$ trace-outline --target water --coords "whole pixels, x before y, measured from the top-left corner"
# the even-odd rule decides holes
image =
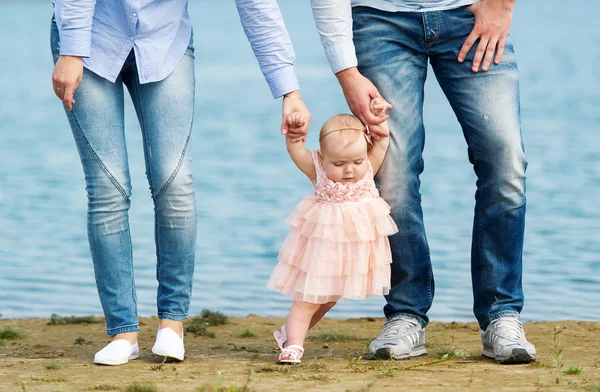
[[[206,307],[240,317],[250,313],[266,316],[285,316],[289,299],[263,288],[275,263],[278,248],[288,229],[282,220],[311,188],[287,155],[279,129],[280,102],[272,99],[240,26],[233,1],[192,1],[190,8],[195,28],[197,88],[193,156],[200,217],[195,281],[191,315]],[[584,22],[599,5],[586,0],[572,1],[567,8],[562,1],[531,0],[517,4],[512,33],[520,63],[523,132],[528,159],[528,209],[524,255],[524,286],[526,302],[522,317],[527,320],[599,320],[600,282],[600,82],[596,66],[600,61],[600,26]],[[50,1],[0,1],[0,15],[11,15],[0,24],[0,90],[3,98],[0,109],[0,313],[5,317],[101,314],[87,241],[85,184],[68,122],[51,90],[50,77],[52,70],[48,32],[52,9]],[[429,316],[436,321],[473,321],[470,276],[470,243],[475,181],[460,128],[432,74],[426,85],[425,119],[427,135],[422,191],[426,224],[437,285],[436,296]],[[279,1],[297,52],[297,70],[306,102],[314,115],[308,145],[315,149],[317,129],[331,113],[348,111],[337,82],[330,72],[311,15],[308,1]],[[141,134],[130,103],[125,108],[133,190],[131,217],[139,311],[142,316],[154,315],[156,287],[152,205],[144,171]],[[381,316],[383,298],[342,303],[331,312],[332,317]]]

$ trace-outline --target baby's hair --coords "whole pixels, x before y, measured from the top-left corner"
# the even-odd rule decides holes
[[[322,149],[327,146],[331,146],[334,144],[343,143],[343,148],[344,148],[353,143],[359,138],[364,136],[362,134],[367,130],[358,117],[348,114],[337,114],[327,120],[321,128],[319,140]]]

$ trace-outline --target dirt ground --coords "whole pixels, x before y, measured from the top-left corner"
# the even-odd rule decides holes
[[[179,363],[165,363],[151,352],[158,321],[154,318],[141,319],[140,359],[118,367],[98,366],[92,363],[94,353],[110,341],[102,324],[48,325],[49,319],[30,319],[0,320],[0,332],[11,326],[24,334],[24,338],[0,340],[0,391],[129,391],[133,392],[176,391],[401,391],[457,390],[500,391],[537,391],[564,390],[600,392],[600,323],[572,321],[525,323],[527,338],[537,347],[538,361],[524,365],[502,365],[481,357],[481,346],[478,327],[473,323],[431,323],[426,329],[428,356],[404,361],[367,360],[361,357],[370,340],[379,334],[384,319],[324,320],[313,330],[301,365],[276,365],[277,347],[271,333],[283,323],[285,319],[265,318],[252,315],[245,318],[229,318],[229,324],[207,328],[216,338],[186,334],[186,360]],[[563,331],[556,336],[555,327]]]

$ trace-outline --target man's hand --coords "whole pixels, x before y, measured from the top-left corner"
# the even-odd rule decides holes
[[[458,58],[458,62],[463,62],[468,52],[479,38],[479,43],[476,50],[472,65],[472,71],[477,73],[483,58],[482,70],[487,71],[493,59],[495,64],[499,64],[501,60],[503,53],[507,36],[511,25],[515,0],[483,0],[466,8],[475,15],[475,24],[473,30],[467,38],[460,51]]]
[[[388,132],[380,127],[379,124],[388,119],[389,115],[385,114],[382,110],[380,115],[376,115],[371,112],[370,105],[371,100],[375,98],[383,99],[376,88],[371,81],[359,73],[356,67],[352,67],[339,72],[336,75],[344,93],[347,102],[350,109],[367,127],[375,140],[379,140],[381,136],[387,136]],[[391,109],[392,105],[388,103],[386,109]]]
[[[292,142],[305,141],[309,125],[312,118],[311,114],[305,105],[300,95],[299,91],[294,91],[284,95],[282,107],[282,116],[281,133],[291,138]]]
[[[61,55],[56,64],[52,76],[52,81],[54,92],[58,98],[65,102],[68,110],[71,111],[74,104],[76,103],[73,97],[75,91],[81,82],[83,74],[83,65],[81,57],[71,56],[63,56]]]

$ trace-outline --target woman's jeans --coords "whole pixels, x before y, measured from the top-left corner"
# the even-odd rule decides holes
[[[390,113],[391,143],[383,166],[377,176],[383,198],[390,204],[399,232],[390,238],[393,258],[392,269],[392,285],[384,310],[388,319],[401,315],[415,317],[424,327],[428,322],[427,313],[434,297],[434,281],[422,214],[419,176],[425,168],[422,155],[425,139],[423,120],[424,85],[429,61],[440,84],[462,128],[468,147],[468,157],[477,176],[471,259],[472,284],[474,300],[474,312],[481,328],[485,329],[490,321],[503,316],[520,314],[523,304],[522,277],[522,255],[526,205],[525,192],[525,170],[527,165],[521,135],[517,64],[512,44],[509,37],[500,65],[492,64],[487,72],[472,72],[471,67],[476,44],[463,64],[457,61],[459,51],[474,25],[474,17],[466,7],[446,11],[417,13],[403,12],[387,12],[368,7],[355,7],[353,11],[354,39],[360,72],[374,83],[380,93],[394,106]],[[465,282],[453,282],[459,286]]]
[[[128,214],[130,204],[131,188],[124,129],[124,84],[129,91],[141,126],[147,176],[155,209],[155,236],[157,260],[156,276],[158,281],[157,303],[159,319],[183,320],[187,318],[191,295],[194,266],[197,218],[191,169],[190,138],[193,118],[195,85],[193,43],[190,39],[190,45],[177,67],[166,79],[156,83],[140,84],[133,50],[114,84],[84,68],[83,80],[73,96],[76,102],[71,113],[65,110],[77,145],[85,176],[88,199],[88,236],[100,300],[105,314],[108,335],[139,331],[133,268],[132,247]],[[51,23],[51,49],[55,64],[59,55],[59,37],[56,25]]]

